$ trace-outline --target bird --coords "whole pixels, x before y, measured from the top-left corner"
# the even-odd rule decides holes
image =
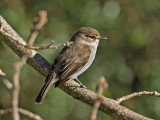
[[[41,104],[44,99],[49,89],[52,85],[54,82],[55,86],[56,87],[57,87],[65,82],[70,79],[77,81],[80,85],[81,88],[88,88],[85,86],[79,81],[78,76],[88,69],[89,67],[92,63],[95,58],[96,53],[98,45],[100,40],[104,39],[108,39],[105,37],[100,35],[100,33],[95,29],[91,27],[82,27],[73,35],[70,41],[71,42],[73,43],[68,46],[64,46],[60,53],[58,54],[53,63],[51,69],[50,69],[45,81],[44,85],[35,100],[35,102]]]

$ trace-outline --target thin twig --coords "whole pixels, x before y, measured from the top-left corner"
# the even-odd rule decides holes
[[[18,108],[18,112],[22,115],[34,120],[43,120],[40,116],[29,111],[22,108]],[[0,116],[8,115],[9,114],[13,112],[12,108],[8,108],[10,109],[0,109]]]
[[[61,46],[68,46],[72,44],[74,42],[69,42],[57,44],[58,45],[53,45],[53,41],[50,45],[46,46],[30,46],[29,49],[36,50],[50,49],[56,49]]]
[[[34,21],[34,25],[29,36],[28,41],[28,46],[32,46],[35,40],[38,35],[38,33],[42,30],[43,30],[44,25],[46,24],[48,20],[47,19],[47,11],[42,10],[40,11],[39,12],[39,16],[34,18],[33,23]]]
[[[19,120],[20,119],[18,111],[18,104],[19,100],[18,102],[19,92],[20,87],[19,82],[20,70],[22,66],[26,63],[27,57],[28,56],[23,56],[21,60],[22,61],[20,61],[16,63],[15,62],[14,68],[14,72],[15,70],[13,77],[13,84],[14,88],[13,86],[12,97],[12,104],[13,114],[12,112],[13,116],[13,119],[15,120]]]
[[[23,57],[22,55],[21,61],[20,61],[16,63],[15,62],[14,68],[15,72],[13,76],[13,85],[14,87],[12,95],[12,105],[13,113],[12,111],[13,117],[14,120],[18,120],[20,119],[18,111],[18,99],[20,86],[19,83],[19,79],[20,71],[21,67],[25,64],[27,60],[27,56],[25,54]],[[45,11],[40,11],[39,13],[39,17],[34,18],[34,22],[35,24],[32,30],[31,31],[31,32],[28,39],[28,46],[32,46],[40,30],[42,30],[44,25],[47,23],[47,12]]]
[[[9,80],[4,77],[5,76],[0,75],[0,80],[1,78],[2,82],[7,89],[11,92],[12,92],[13,86],[13,85]]]
[[[151,96],[160,97],[160,93],[156,92],[157,91],[151,92],[147,91],[144,91],[140,92],[136,92],[129,95],[125,96],[122,97],[117,99],[118,104],[122,104],[121,103],[134,97],[138,97],[143,95],[147,95]]]
[[[90,120],[100,120],[100,118],[96,118],[98,109],[100,105],[103,98],[102,97],[102,92],[104,88],[105,90],[108,86],[108,83],[107,85],[106,81],[104,77],[100,77],[98,81],[98,91],[97,96],[98,94],[98,99],[96,101],[94,105],[90,116]]]
[[[0,68],[0,75],[5,76],[6,75]]]
[[[11,92],[13,88],[13,86],[11,82],[4,77],[6,75],[0,68],[0,78],[2,81],[2,82],[7,89]]]

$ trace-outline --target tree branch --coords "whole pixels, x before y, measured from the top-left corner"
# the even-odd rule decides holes
[[[1,79],[4,86],[8,89],[11,94],[13,87],[13,86],[11,82],[3,76],[7,75],[4,73],[3,72],[0,68],[0,79]]]
[[[32,46],[35,40],[39,33],[39,31],[43,30],[44,25],[46,24],[48,20],[47,19],[47,12],[45,11],[41,11],[43,10],[39,11],[39,16],[34,18],[34,21],[33,19],[34,24],[33,28],[31,30],[30,37],[29,35],[28,42],[28,46]]]
[[[143,95],[147,95],[151,96],[160,97],[160,93],[156,92],[157,91],[152,92],[146,91],[142,91],[144,92],[136,92],[129,95],[125,96],[122,97],[117,99],[117,102],[120,104],[125,101],[130,99],[134,97],[138,97]]]
[[[0,68],[0,75],[5,76],[6,75]]]
[[[22,108],[18,108],[18,112],[22,115],[34,120],[43,120],[39,115],[35,114],[34,114],[31,112]],[[13,109],[11,108],[7,109],[3,110],[5,109],[0,109],[0,116],[8,115],[9,114],[13,112]]]
[[[20,118],[18,109],[18,105],[19,99],[18,101],[19,96],[19,92],[20,88],[19,81],[20,71],[21,67],[25,64],[27,60],[27,56],[25,54],[18,63],[17,61],[14,65],[14,70],[13,81],[13,85],[6,79],[2,79],[3,82],[6,87],[10,90],[11,90],[12,100],[12,110],[13,120],[19,120]],[[34,18],[34,23],[35,23],[33,28],[32,29],[28,39],[28,44],[26,45],[31,46],[32,46],[40,30],[42,30],[44,25],[46,24],[47,20],[47,12],[45,11],[40,11],[38,17]],[[0,74],[1,76],[4,75],[2,71],[0,69]]]
[[[11,94],[13,87],[13,86],[11,82],[2,75],[0,75],[0,80],[1,78],[2,82],[7,89],[8,89]]]
[[[69,42],[57,44],[58,45],[53,45],[54,41],[52,41],[52,43],[50,45],[46,46],[31,46],[27,48],[34,50],[38,50],[51,49],[56,49],[61,46],[68,46],[72,44],[74,42]]]
[[[20,87],[19,82],[20,71],[21,67],[25,64],[27,60],[27,56],[25,54],[20,61],[14,64],[14,72],[15,70],[13,77],[13,84],[14,88],[13,86],[12,97],[12,105],[13,113],[12,111],[13,117],[14,120],[19,120],[20,118],[18,110],[18,103],[19,91]],[[28,39],[28,44],[26,45],[31,46],[32,46],[39,32],[47,22],[47,12],[45,11],[40,11],[39,13],[39,17],[34,18],[34,23],[35,21],[34,27],[32,29]]]
[[[40,116],[29,111],[21,108],[19,108],[16,106],[18,111],[21,115],[25,116],[31,119],[38,120],[43,120]],[[11,94],[13,93],[13,84],[7,79],[3,76],[4,74],[2,75],[1,73],[0,75],[0,80],[2,80],[2,82],[7,89],[8,89]],[[8,108],[10,109],[0,109],[0,116],[8,115],[8,114],[12,113],[13,115],[13,110],[14,112],[13,108]]]
[[[97,91],[98,98],[94,104],[90,117],[90,120],[92,120],[101,120],[97,118],[97,119],[96,118],[99,106],[100,106],[101,102],[101,98],[103,90],[104,88],[105,90],[108,86],[108,85],[104,77],[100,77],[98,81],[98,86],[97,84],[98,88],[98,93]]]
[[[14,68],[13,83],[12,98],[12,105],[13,113],[12,111],[13,117],[14,120],[19,120],[20,119],[18,109],[18,105],[19,99],[18,101],[19,95],[19,91],[20,87],[19,82],[20,70],[22,66],[26,63],[27,57],[25,56],[23,56],[21,60],[21,61],[18,62],[14,64]]]
[[[27,55],[28,58],[27,63],[29,64],[36,70],[43,75],[46,76],[51,66],[51,64],[46,60],[38,53],[34,50],[31,50],[25,47],[26,45],[26,43],[10,26],[3,18],[4,17],[0,16],[0,33],[5,39],[2,40],[19,56]],[[152,120],[152,119],[145,117],[126,108],[118,104],[115,100],[107,98],[102,96],[102,100],[99,109],[104,112],[108,114],[114,118],[120,120]],[[93,105],[96,101],[98,98],[97,94],[94,92],[88,89],[86,89],[75,87],[73,86],[77,86],[80,85],[72,80],[70,80],[60,86],[59,87],[65,92],[76,99],[93,106]]]

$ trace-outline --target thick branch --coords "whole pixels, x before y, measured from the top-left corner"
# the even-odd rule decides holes
[[[3,18],[3,17],[0,16],[0,33],[5,39],[3,40],[15,53],[21,57],[23,55],[27,55],[27,57],[30,58],[26,61],[39,72],[45,76],[47,75],[48,71],[51,66],[51,64],[47,61],[39,54],[34,50],[30,50],[23,46],[26,46],[26,42],[15,32]],[[99,109],[104,112],[108,114],[114,118],[120,120],[152,120],[149,118],[145,117],[130,110],[124,107],[119,105],[116,101],[108,98],[102,97],[102,101]],[[67,93],[71,96],[85,103],[89,104],[93,106],[93,105],[96,101],[98,97],[96,93],[90,90],[76,87],[73,87],[79,85],[71,79],[64,84],[59,87],[63,90],[63,91]]]

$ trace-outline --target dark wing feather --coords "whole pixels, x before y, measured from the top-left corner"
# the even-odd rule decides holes
[[[72,62],[72,64],[67,67],[68,68],[63,70],[65,71],[61,71],[60,75],[61,74],[62,75],[58,78],[60,79],[56,82],[55,87],[56,87],[62,83],[63,83],[68,80],[69,77],[77,72],[82,69],[86,62],[82,63],[78,63]]]
[[[61,59],[61,63],[64,63],[62,64],[61,64],[58,75],[59,80],[56,82],[55,87],[56,87],[62,83],[68,80],[68,78],[77,72],[80,71],[87,62],[89,58],[89,55],[91,52],[88,46],[82,45],[81,47],[78,43],[77,47],[76,45],[72,47],[71,45],[67,51],[62,54],[63,55],[58,58]],[[69,54],[67,53],[68,51],[69,53]],[[73,52],[70,52],[71,51]]]
[[[56,73],[55,75],[54,70],[55,66],[53,64],[52,67],[49,72],[46,78],[45,83],[43,87],[39,93],[35,101],[37,103],[42,103],[42,102],[46,95],[51,86],[55,80],[56,78]]]

